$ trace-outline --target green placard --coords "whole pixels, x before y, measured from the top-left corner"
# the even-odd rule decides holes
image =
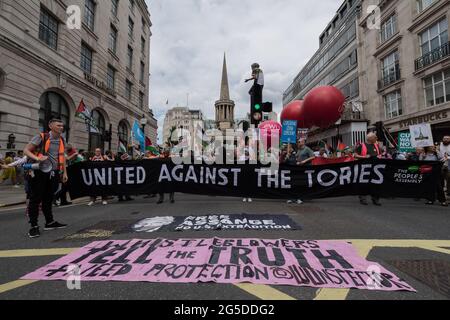
[[[415,152],[415,148],[412,147],[411,140],[411,134],[408,132],[401,132],[403,133],[399,133],[398,140],[398,148],[399,152]]]

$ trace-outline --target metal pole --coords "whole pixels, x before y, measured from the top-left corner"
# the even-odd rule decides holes
[[[110,122],[109,133],[108,141],[109,151],[113,152],[112,151],[112,148],[111,150],[112,144],[112,125]]]
[[[88,131],[88,152],[91,152],[91,128],[90,123],[91,122],[87,121]]]

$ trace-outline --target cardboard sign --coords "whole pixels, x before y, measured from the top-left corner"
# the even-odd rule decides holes
[[[282,135],[281,142],[284,143],[290,143],[295,144],[297,140],[297,121],[293,120],[284,120],[282,124]]]
[[[432,133],[431,126],[430,124],[420,124],[418,125],[410,126],[411,139],[411,143],[412,147],[417,148],[422,148],[432,146],[434,145],[433,137]]]

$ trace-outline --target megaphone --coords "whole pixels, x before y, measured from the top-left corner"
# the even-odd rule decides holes
[[[23,167],[24,170],[32,170],[34,171],[39,170],[44,173],[48,173],[52,171],[53,167],[53,166],[51,162],[52,161],[46,160],[45,161],[37,163],[27,164],[26,163]]]

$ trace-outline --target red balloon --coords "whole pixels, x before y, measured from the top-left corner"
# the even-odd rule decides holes
[[[323,128],[327,128],[337,122],[341,118],[344,111],[344,106],[345,98],[342,92],[334,86],[322,86],[312,89],[306,96],[303,105],[304,112],[314,125]]]
[[[263,143],[267,148],[271,148],[271,141],[272,135],[275,136],[278,141],[281,137],[282,127],[278,122],[271,120],[270,121],[266,121],[260,124],[259,126],[261,139]]]
[[[297,121],[298,128],[311,128],[313,124],[310,120],[311,119],[308,119],[303,107],[304,102],[301,100],[295,100],[285,106],[281,114],[281,121],[288,120],[293,120]]]

